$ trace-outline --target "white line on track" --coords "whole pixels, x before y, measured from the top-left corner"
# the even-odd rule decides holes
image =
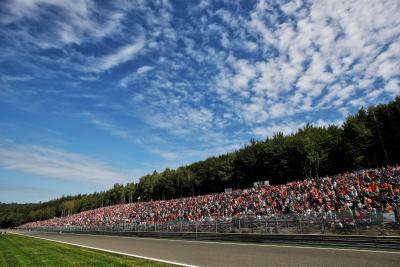
[[[12,232],[12,234],[20,235],[22,236],[35,238],[64,244],[80,247],[96,250],[115,254],[127,256],[130,256],[147,260],[155,261],[170,264],[187,267],[197,267],[196,265],[192,265],[178,262],[171,261],[155,258],[142,256],[140,255],[133,254],[121,252],[110,250],[104,249],[88,246],[67,242],[51,239],[40,237],[29,235],[25,235],[20,233]]]
[[[213,244],[226,245],[249,246],[272,247],[278,247],[300,249],[309,249],[324,250],[343,251],[360,252],[381,253],[396,254],[400,254],[400,251],[371,250],[367,249],[362,249],[340,248],[324,247],[302,246],[287,245],[273,244],[266,244],[244,243],[234,242],[214,241],[192,240],[184,240],[161,238],[139,237],[120,236],[106,235],[83,234],[71,233],[64,233],[62,234],[70,235],[91,236],[100,237],[117,238],[140,239],[161,241],[178,242],[189,242],[200,243]],[[43,232],[48,233],[56,234],[58,233],[52,232]],[[40,233],[39,231],[35,233]]]

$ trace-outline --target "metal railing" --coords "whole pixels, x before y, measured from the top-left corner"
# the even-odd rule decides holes
[[[228,218],[217,220],[189,221],[179,221],[159,223],[133,223],[102,225],[77,225],[55,226],[45,226],[30,228],[31,230],[44,231],[83,232],[153,232],[176,233],[246,233],[269,234],[359,234],[382,235],[400,235],[399,216],[395,212],[373,211],[368,210],[358,211],[352,211],[347,211],[305,215],[295,214],[286,214],[266,216],[251,216],[235,218]]]

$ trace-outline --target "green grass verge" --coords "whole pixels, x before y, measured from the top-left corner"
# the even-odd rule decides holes
[[[131,257],[125,256],[89,249],[77,247],[70,245],[53,242],[24,236],[20,236],[11,234],[0,235],[0,266],[143,266],[150,267],[167,266],[173,266],[167,264]]]

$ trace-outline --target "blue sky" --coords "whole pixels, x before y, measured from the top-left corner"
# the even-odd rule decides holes
[[[2,0],[0,7],[0,202],[17,202],[43,201],[66,194],[86,193],[106,189],[117,182],[137,181],[141,175],[168,167],[175,167],[240,148],[252,138],[262,139],[279,131],[289,134],[308,123],[319,125],[340,124],[346,116],[361,107],[389,101],[400,92],[400,4],[399,0],[379,1],[362,0],[310,1],[123,1]]]

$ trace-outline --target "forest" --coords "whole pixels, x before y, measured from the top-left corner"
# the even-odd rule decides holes
[[[396,97],[392,102],[360,109],[356,114],[348,116],[342,125],[331,125],[327,127],[317,127],[309,124],[290,135],[277,134],[264,140],[253,140],[237,151],[213,157],[174,169],[168,168],[161,172],[155,172],[141,177],[138,183],[116,184],[107,191],[73,196],[66,196],[46,202],[22,204],[10,203],[12,204],[0,203],[0,227],[10,227],[19,225],[29,221],[43,220],[57,216],[65,216],[84,211],[110,205],[140,201],[163,200],[219,192],[227,188],[245,188],[253,186],[253,182],[269,180],[270,184],[279,184],[294,180],[304,179],[308,177],[331,175],[359,169],[396,164],[400,163],[400,97]]]

